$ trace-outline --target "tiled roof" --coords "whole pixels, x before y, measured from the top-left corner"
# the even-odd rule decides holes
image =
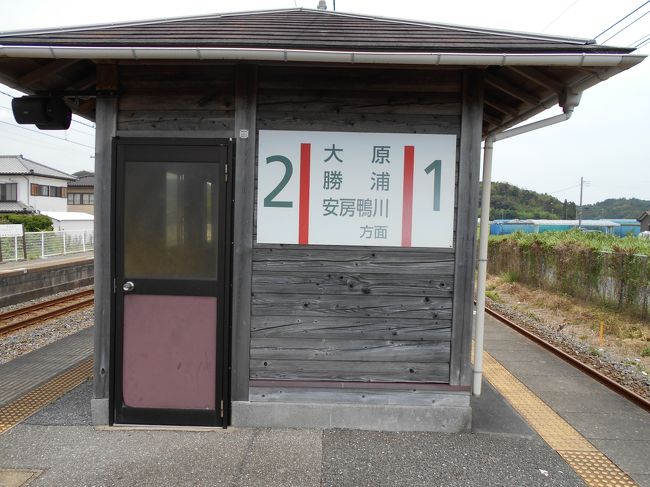
[[[215,47],[377,51],[386,52],[543,53],[629,53],[632,49],[598,45],[588,40],[456,26],[307,9],[286,9],[282,10],[221,14],[199,17],[60,29],[46,31],[13,33],[0,36],[0,45],[115,47]]]
[[[35,209],[32,207],[25,204],[21,202],[17,201],[18,202],[0,202],[0,213],[19,213],[23,212],[30,213],[35,213]]]
[[[84,176],[80,177],[76,180],[68,183],[68,187],[94,187],[94,179],[95,179],[94,175],[90,175],[88,176]]]
[[[0,174],[9,175],[7,174],[20,175],[34,175],[50,177],[72,181],[76,180],[76,177],[66,173],[25,158],[21,155],[0,155]]]

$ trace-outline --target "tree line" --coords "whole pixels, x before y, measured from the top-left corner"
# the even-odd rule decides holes
[[[559,219],[572,220],[578,218],[578,207],[575,202],[559,199],[550,195],[520,188],[514,185],[503,182],[493,182],[491,190],[491,202],[490,215],[491,219]],[[650,200],[643,200],[635,198],[611,198],[597,203],[583,206],[582,219],[615,219],[624,218],[635,219],[643,212],[650,209]]]

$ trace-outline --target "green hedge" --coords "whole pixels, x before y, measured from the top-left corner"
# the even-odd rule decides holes
[[[0,224],[24,224],[24,232],[29,232],[52,231],[53,229],[51,218],[47,216],[38,214],[0,214]]]
[[[633,237],[622,238],[598,233],[585,233],[578,231],[565,232],[549,232],[538,234],[515,233],[511,235],[489,237],[489,271],[497,275],[506,272],[523,282],[542,288],[557,291],[594,302],[612,306],[646,320],[650,313],[650,241]]]

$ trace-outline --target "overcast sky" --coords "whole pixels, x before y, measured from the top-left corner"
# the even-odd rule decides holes
[[[584,203],[592,203],[613,197],[634,197],[650,199],[650,59],[586,91],[571,121],[495,144],[493,179],[578,202],[580,177],[584,176],[591,184],[585,188]],[[336,0],[336,11],[588,38],[592,38],[641,5],[646,0],[548,0],[535,2],[502,0],[457,0],[453,2],[410,0]],[[315,8],[319,0],[216,1],[192,0],[175,1],[119,0],[101,4],[78,0],[0,0],[0,32],[8,31],[209,14],[224,12],[297,7]],[[18,154],[68,172],[93,169],[94,133],[91,122],[77,118],[68,131],[39,132],[32,126],[16,126],[10,108],[11,97],[0,93],[0,154]],[[598,39],[599,43],[628,47],[650,33],[649,3],[628,19]],[[545,111],[541,118],[561,112],[558,107]],[[0,91],[14,96],[18,93],[0,84]],[[607,42],[609,37],[631,22],[635,23]],[[650,55],[650,43],[637,52]],[[332,10],[332,0],[327,0],[328,6]]]

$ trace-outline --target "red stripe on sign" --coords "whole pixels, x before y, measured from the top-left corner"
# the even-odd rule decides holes
[[[305,245],[309,243],[309,210],[310,188],[310,160],[311,144],[306,143],[302,143],[300,147],[300,183],[299,206],[299,244]]]
[[[404,146],[404,169],[403,192],[402,230],[402,247],[411,247],[412,231],[413,194],[414,160],[414,146]]]

